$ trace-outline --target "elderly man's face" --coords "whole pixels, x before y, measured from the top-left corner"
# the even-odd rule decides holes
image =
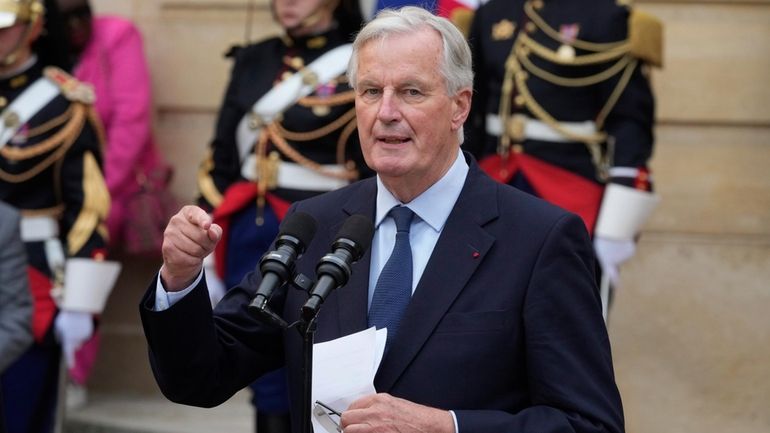
[[[459,143],[456,133],[467,117],[470,104],[471,89],[466,89],[453,96],[447,95],[445,81],[438,69],[443,50],[441,38],[435,30],[425,28],[408,35],[392,35],[382,40],[372,40],[359,50],[356,89],[356,111],[361,145],[367,164],[377,172],[386,184],[406,186],[410,193],[408,197],[397,197],[403,201],[410,200],[436,182],[448,169],[456,159]]]

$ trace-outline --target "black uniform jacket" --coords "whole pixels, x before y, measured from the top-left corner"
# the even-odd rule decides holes
[[[575,38],[593,44],[608,44],[625,41],[628,36],[629,9],[613,0],[491,0],[476,11],[469,36],[472,49],[475,75],[475,91],[471,116],[466,125],[471,145],[469,149],[478,157],[495,153],[500,139],[485,132],[487,115],[498,115],[506,66],[515,41],[528,38],[556,55],[563,44],[558,35]],[[540,54],[534,49],[529,49],[518,61],[525,73],[525,92],[515,84],[510,97],[510,114],[521,114],[544,122],[544,113],[559,122],[597,121],[609,100],[611,109],[600,126],[608,135],[614,148],[609,150],[608,167],[645,168],[652,153],[653,141],[654,102],[649,83],[643,72],[642,61],[637,64],[619,95],[613,95],[625,69],[611,70],[621,59],[617,58],[585,65],[572,64]],[[547,162],[598,182],[597,168],[586,146],[578,141],[559,142],[535,139],[525,139],[518,143],[526,153]],[[572,54],[576,58],[595,53],[580,48],[576,45]],[[636,59],[624,56],[623,61]],[[606,72],[607,77],[596,77]],[[533,109],[534,104],[542,109]],[[606,152],[607,143],[602,143]]]

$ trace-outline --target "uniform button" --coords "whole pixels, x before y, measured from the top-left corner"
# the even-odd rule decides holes
[[[536,25],[532,22],[527,22],[525,25],[525,31],[530,34],[535,32],[537,29]]]
[[[289,65],[293,68],[298,70],[303,68],[305,66],[304,64],[304,60],[300,57],[295,57],[297,56],[293,57],[289,60]]]

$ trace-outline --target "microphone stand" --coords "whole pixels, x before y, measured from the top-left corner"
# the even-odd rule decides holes
[[[314,337],[316,329],[316,320],[317,316],[313,316],[310,320],[301,319],[298,323],[298,330],[302,336],[303,340],[302,348],[303,356],[303,362],[301,370],[303,378],[302,387],[302,395],[301,400],[302,404],[301,417],[302,418],[301,429],[301,433],[313,433],[311,418],[312,414],[311,408],[312,406],[312,383],[313,353]]]
[[[303,379],[302,384],[301,401],[302,405],[300,415],[302,420],[300,433],[313,433],[311,418],[312,414],[312,375],[314,338],[317,327],[317,315],[320,305],[310,314],[302,314],[299,320],[290,325],[268,307],[266,303],[253,303],[248,308],[251,313],[273,326],[285,329],[296,327],[303,340],[302,346],[303,358],[301,370]],[[296,288],[307,293],[313,285],[313,281],[302,274],[297,274],[290,284]]]

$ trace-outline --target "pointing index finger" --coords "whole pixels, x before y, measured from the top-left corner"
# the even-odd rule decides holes
[[[198,207],[194,206],[185,206],[183,212],[186,219],[193,224],[207,232],[212,223],[212,219],[210,215],[202,209]]]

